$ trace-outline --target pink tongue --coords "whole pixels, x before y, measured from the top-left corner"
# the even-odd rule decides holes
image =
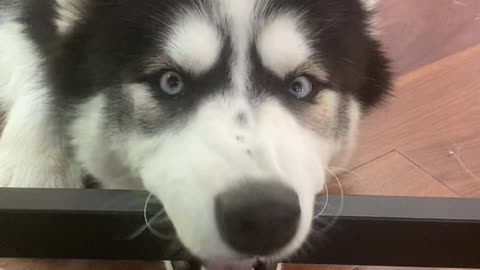
[[[252,263],[251,261],[248,261],[244,262],[227,263],[221,262],[211,262],[206,264],[206,270],[252,270],[253,268]]]

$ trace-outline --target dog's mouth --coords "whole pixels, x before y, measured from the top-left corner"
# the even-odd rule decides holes
[[[249,270],[256,269],[256,265],[257,265],[255,260],[243,260],[245,261],[229,262],[223,262],[219,261],[213,262],[207,262],[204,267],[208,270]]]
[[[197,260],[187,261],[181,261],[171,262],[173,270],[273,270],[277,266],[274,264],[268,264],[265,260],[259,259],[243,259],[245,260],[231,261],[217,261],[201,262]]]

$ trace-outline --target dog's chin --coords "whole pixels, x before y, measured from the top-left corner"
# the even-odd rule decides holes
[[[253,258],[243,258],[245,259],[229,260],[213,260],[207,261],[204,263],[207,270],[223,270],[227,269],[232,270],[250,270],[254,266],[257,261],[257,259]]]

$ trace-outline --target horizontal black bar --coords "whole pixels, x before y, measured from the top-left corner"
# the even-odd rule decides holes
[[[338,213],[342,198],[330,196],[327,209],[320,217],[314,220],[314,231],[308,242],[308,248],[290,261],[296,263],[431,267],[480,268],[480,199],[463,199],[345,196],[343,200],[343,209]],[[147,230],[135,237],[135,232],[144,225],[144,207],[148,193],[133,191],[0,189],[0,257],[19,258],[94,259],[151,260],[155,259],[174,260],[186,260],[191,259],[171,233],[171,239],[160,239]],[[147,216],[153,216],[162,206],[155,201],[147,208]],[[335,224],[325,231],[325,224],[331,224],[334,220]],[[320,206],[326,197],[318,197]],[[172,228],[165,228],[165,232],[170,232]]]

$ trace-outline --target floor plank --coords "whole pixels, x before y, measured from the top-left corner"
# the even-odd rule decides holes
[[[398,150],[452,189],[457,193],[466,196],[471,196],[480,193],[480,181],[468,173],[460,166],[458,161],[450,156],[450,151],[456,151],[455,145],[468,145],[460,153],[463,163],[469,167],[473,174],[480,175],[480,163],[474,152],[479,149],[480,125],[480,71],[480,45],[460,53],[453,55],[405,76],[398,80],[396,86],[396,95],[385,108],[372,115],[364,124],[360,142],[359,152],[353,165],[355,167],[374,159],[383,154],[394,150]]]
[[[362,166],[350,172],[343,173],[339,178],[345,193],[352,195],[367,195],[390,196],[430,197],[457,197],[459,196],[443,184],[398,152],[394,151]],[[329,193],[340,194],[338,184],[333,183],[329,187]]]
[[[407,156],[421,166],[426,170],[459,194],[463,197],[480,197],[480,162],[479,158],[480,148],[480,135],[473,135],[475,136],[464,138],[456,138],[453,136],[446,139],[443,138],[433,139],[430,143],[422,145],[408,145],[401,148],[400,151],[404,152]]]
[[[383,41],[388,52],[394,60],[394,69],[398,75],[403,75],[422,66],[436,61],[447,56],[463,50],[480,42],[480,1],[476,0],[380,0],[378,23],[382,32]]]

